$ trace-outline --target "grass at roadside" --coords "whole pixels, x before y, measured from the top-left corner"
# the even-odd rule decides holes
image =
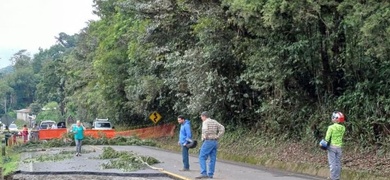
[[[0,167],[2,167],[2,174],[3,176],[7,176],[11,174],[17,170],[20,160],[20,152],[15,151],[13,147],[7,146],[5,146],[5,142],[6,141],[2,142],[1,143],[2,148],[4,147],[5,149],[5,156],[3,156],[0,152],[1,156],[0,163]],[[20,138],[18,138],[16,139],[18,143],[22,143],[24,141]],[[3,141],[4,139],[4,134],[1,134],[0,137],[1,140]],[[1,148],[1,152],[3,151],[3,148],[2,150]]]
[[[18,167],[20,159],[20,153],[13,151],[13,149],[9,147],[6,147],[6,155],[4,156],[0,156],[2,157],[0,165],[2,168],[2,175],[5,176],[9,175],[16,171]]]

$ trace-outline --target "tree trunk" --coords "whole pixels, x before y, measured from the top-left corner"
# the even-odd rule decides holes
[[[329,59],[329,56],[327,52],[328,47],[327,34],[327,28],[325,24],[321,18],[320,17],[318,21],[320,36],[320,43],[321,41],[320,47],[320,51],[322,67],[322,76],[323,84],[325,89],[325,93],[327,92],[331,92],[332,87],[330,82],[331,76],[331,71]],[[323,8],[324,7],[321,7],[321,11]]]

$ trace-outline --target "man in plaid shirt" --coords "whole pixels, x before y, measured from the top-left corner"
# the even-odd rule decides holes
[[[198,179],[202,179],[213,178],[214,173],[218,146],[218,140],[224,133],[225,129],[223,125],[222,125],[218,122],[216,120],[210,119],[208,112],[202,112],[201,114],[201,118],[203,122],[202,125],[202,139],[203,143],[201,147],[199,156],[200,170],[201,176],[195,178]],[[206,161],[209,156],[210,157],[209,168],[207,173]]]

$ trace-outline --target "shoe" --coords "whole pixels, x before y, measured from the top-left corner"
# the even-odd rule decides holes
[[[190,171],[190,169],[182,168],[184,169],[180,169],[179,171]]]
[[[210,176],[202,175],[194,178],[197,179],[208,179],[209,177]]]
[[[79,156],[79,152],[78,154],[77,152],[75,156]]]

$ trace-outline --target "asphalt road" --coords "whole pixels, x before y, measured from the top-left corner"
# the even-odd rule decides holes
[[[190,167],[191,171],[179,171],[182,167],[181,154],[167,151],[152,147],[136,146],[112,146],[115,150],[122,151],[132,151],[140,155],[149,156],[156,158],[161,162],[145,169],[134,172],[128,173],[129,176],[136,174],[146,174],[150,175],[145,179],[156,179],[160,180],[171,179],[167,177],[157,177],[162,173],[167,174],[176,179],[193,179],[199,175],[199,165],[198,158],[190,155]],[[94,150],[95,152],[85,154],[79,157],[73,156],[72,158],[53,162],[21,162],[19,168],[21,171],[28,172],[89,172],[112,173],[125,173],[116,169],[102,170],[99,165],[108,160],[101,160],[94,158],[101,154],[103,146],[83,146],[84,149],[90,151]],[[217,159],[216,170],[214,177],[214,179],[233,180],[318,180],[323,179],[315,177],[302,175],[270,169],[225,161],[221,161]],[[65,148],[55,148],[45,151],[23,153],[21,157],[23,160],[40,154],[51,153],[57,153],[62,150],[73,150],[75,147],[69,147]],[[106,178],[110,180],[114,178]]]

